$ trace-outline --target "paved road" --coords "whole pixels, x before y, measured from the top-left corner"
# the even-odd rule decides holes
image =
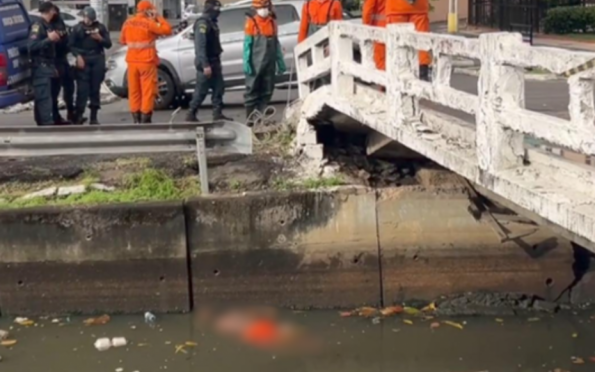
[[[100,122],[107,124],[114,124],[131,123],[131,118],[129,113],[127,100],[121,100],[104,106],[100,112],[99,117]],[[224,112],[226,115],[239,122],[245,122],[245,110],[243,104],[243,91],[227,92],[224,99],[226,106]],[[16,114],[0,114],[0,126],[26,126],[33,125],[33,114],[31,110]],[[277,90],[273,98],[272,106],[277,110],[274,119],[280,120],[288,99],[288,90]],[[153,122],[170,122],[173,110],[166,111],[159,111],[154,114]],[[207,98],[206,107],[200,111],[198,116],[201,121],[210,121],[212,113],[209,99]],[[184,117],[186,110],[180,110],[175,117],[176,121],[181,121]],[[292,89],[290,100],[297,99],[297,89]]]

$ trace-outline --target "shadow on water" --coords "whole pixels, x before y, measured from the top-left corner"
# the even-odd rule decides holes
[[[0,354],[3,358],[0,367],[3,372],[39,371],[50,372],[81,371],[90,372],[121,371],[212,371],[216,372],[233,371],[275,372],[280,371],[362,372],[385,371],[416,372],[471,372],[554,371],[558,367],[562,371],[595,371],[595,321],[592,313],[544,315],[534,319],[522,318],[458,318],[453,320],[465,326],[462,330],[443,323],[433,330],[430,325],[444,319],[423,320],[418,318],[399,316],[383,319],[380,323],[364,318],[342,318],[335,312],[285,313],[287,319],[303,326],[321,340],[322,348],[316,355],[302,356],[277,355],[231,342],[197,329],[191,315],[174,315],[159,317],[155,328],[145,324],[142,316],[115,316],[108,324],[87,327],[82,324],[82,318],[72,318],[62,326],[48,320],[38,320],[36,326],[24,327],[14,324],[7,318],[0,320],[0,328],[9,330],[18,343],[10,348],[0,347]],[[98,337],[127,337],[129,346],[100,352],[92,345]],[[189,341],[196,342],[196,347],[191,343],[183,348],[179,347]],[[411,319],[413,324],[403,323],[406,318]]]

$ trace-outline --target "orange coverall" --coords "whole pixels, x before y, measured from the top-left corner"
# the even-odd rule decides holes
[[[413,23],[417,32],[430,32],[429,17],[429,0],[416,0],[412,3],[408,0],[386,0],[386,8],[385,12],[388,24],[395,23]],[[429,66],[431,62],[430,54],[426,51],[419,51],[419,64],[423,66]]]
[[[159,60],[155,44],[156,40],[159,36],[166,36],[172,34],[172,26],[163,18],[158,16],[154,19],[150,18],[142,12],[139,13],[125,22],[121,31],[120,44],[128,46],[126,61],[128,64],[128,94],[130,111],[133,113],[141,113],[144,115],[151,115],[153,111],[155,98],[158,92],[158,70]]]
[[[385,27],[386,25],[385,5],[387,0],[365,0],[362,11],[363,24],[378,27]],[[386,51],[385,44],[381,43],[374,43],[374,58],[377,69],[385,70],[385,53]]]
[[[332,20],[343,20],[342,7],[339,0],[308,0],[303,6],[301,14],[300,29],[299,28],[298,43],[299,43],[306,39],[307,37],[326,25]]]

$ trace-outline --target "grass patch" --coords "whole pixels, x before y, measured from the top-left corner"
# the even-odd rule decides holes
[[[200,186],[196,177],[189,177],[179,180],[175,180],[163,172],[149,168],[133,174],[126,179],[124,187],[112,192],[108,192],[96,190],[90,190],[83,194],[72,195],[62,198],[57,197],[52,199],[40,198],[35,198],[28,200],[8,197],[0,200],[0,208],[17,208],[47,205],[91,205],[117,203],[127,203],[147,201],[159,201],[183,199],[195,196],[200,194]],[[82,178],[90,184],[96,182],[96,178]]]

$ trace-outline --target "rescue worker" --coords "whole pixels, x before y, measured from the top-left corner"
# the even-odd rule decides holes
[[[69,51],[69,40],[67,28],[60,14],[60,9],[55,5],[56,15],[52,20],[50,24],[51,28],[60,35],[60,40],[56,44],[56,58],[55,63],[58,76],[53,81],[52,89],[53,109],[53,115],[55,124],[59,125],[72,123],[75,119],[74,106],[74,81],[73,72],[67,58]],[[58,98],[61,90],[67,110],[67,121],[59,114]]]
[[[27,46],[32,65],[32,81],[34,93],[34,118],[38,126],[54,125],[52,98],[52,80],[58,75],[55,67],[56,49],[56,43],[60,41],[60,36],[56,31],[52,31],[50,23],[56,14],[55,6],[50,2],[42,2],[39,6],[38,10],[41,15],[40,20],[33,23],[31,27]]]
[[[387,18],[387,24],[396,23],[413,23],[415,26],[415,30],[419,32],[430,32],[429,19],[429,0],[386,0],[385,11]],[[429,67],[431,60],[429,52],[425,51],[419,51],[419,77],[423,80],[429,80]]]
[[[134,123],[151,123],[155,100],[158,93],[158,69],[159,61],[155,42],[158,37],[171,35],[172,27],[165,19],[158,14],[153,4],[146,0],[141,0],[137,5],[137,14],[126,21],[123,26],[121,32],[120,43],[128,47],[126,58],[128,66],[128,92],[129,106]]]
[[[88,100],[90,111],[90,119],[89,124],[94,125],[99,124],[97,116],[100,108],[101,100],[100,92],[102,83],[105,77],[106,66],[105,49],[111,48],[112,44],[109,33],[106,27],[97,21],[96,11],[92,7],[88,6],[83,9],[83,21],[75,26],[69,38],[69,46],[73,54],[76,58],[77,95],[76,100],[76,114],[75,121],[78,125],[83,123],[83,116]]]
[[[248,12],[245,27],[245,37],[243,51],[243,67],[246,77],[245,101],[247,125],[252,113],[256,110],[263,114],[274,92],[276,71],[280,74],[285,73],[286,69],[283,57],[283,52],[277,36],[277,24],[270,0],[253,0],[253,8]]]
[[[343,20],[342,7],[340,0],[307,0],[302,9],[300,27],[298,37],[298,43],[300,43],[333,20]]]
[[[378,27],[385,27],[386,25],[385,4],[387,0],[365,0],[362,10],[362,18],[363,24]],[[381,70],[385,70],[385,44],[381,43],[374,43],[374,58],[376,67]]]
[[[188,111],[185,120],[188,122],[198,122],[197,115],[198,110],[211,89],[211,100],[213,108],[213,120],[232,120],[222,114],[223,105],[224,85],[223,73],[220,55],[223,51],[220,41],[220,36],[218,24],[218,18],[220,13],[221,3],[217,0],[205,0],[203,11],[202,15],[198,18],[194,25],[195,51],[195,65],[197,73],[195,87]]]

